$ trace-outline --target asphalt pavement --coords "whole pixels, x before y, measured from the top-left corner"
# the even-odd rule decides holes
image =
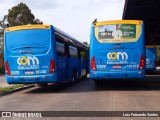
[[[153,75],[147,76],[146,81],[129,81],[131,80],[126,81],[122,80],[117,81],[108,81],[104,82],[101,86],[96,86],[92,80],[88,78],[80,81],[73,85],[50,85],[46,87],[35,87],[25,90],[17,92],[7,95],[0,97],[0,111],[60,111],[58,112],[65,111],[160,111],[160,80],[159,75]],[[81,119],[90,120],[160,120],[160,117],[82,117],[84,118],[78,117],[65,117],[61,117],[43,118],[38,118],[36,120],[55,120],[59,119],[64,120],[83,120]],[[23,118],[6,118],[12,120],[20,120]],[[36,118],[30,118],[28,120],[35,120]]]

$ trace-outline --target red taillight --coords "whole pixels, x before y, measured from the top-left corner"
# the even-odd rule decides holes
[[[92,70],[96,70],[96,66],[95,57],[93,56],[91,60],[91,68]]]
[[[5,72],[7,75],[11,75],[11,74],[8,61],[6,61],[5,66]]]
[[[154,61],[154,66],[156,66],[156,61]]]
[[[140,61],[139,70],[140,70],[144,69],[145,65],[145,60],[143,56],[141,54]]]
[[[50,62],[50,74],[54,73],[55,71],[55,64],[54,60],[51,59]]]

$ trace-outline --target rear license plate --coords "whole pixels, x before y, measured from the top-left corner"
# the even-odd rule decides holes
[[[31,75],[34,74],[34,71],[25,71],[23,72],[27,75]]]
[[[121,68],[122,68],[122,66],[113,66],[113,68],[118,68],[116,69]]]

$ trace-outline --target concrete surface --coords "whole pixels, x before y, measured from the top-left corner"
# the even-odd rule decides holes
[[[5,75],[0,75],[0,87],[8,87],[13,85],[12,83],[12,85],[7,83],[5,79]]]
[[[92,80],[88,79],[83,80],[79,82],[72,86],[56,85],[49,85],[48,87],[44,87],[40,88],[36,87],[25,90],[8,95],[0,97],[0,111],[160,111],[160,82],[159,76],[155,76],[149,75],[145,81],[122,81],[124,80],[109,82],[110,81],[105,82],[100,86],[96,86]],[[38,118],[38,120],[43,120],[41,119],[50,120],[55,120],[59,119],[64,120],[79,120],[83,119],[88,120],[127,120],[160,120],[160,118],[142,118],[144,117],[138,118],[139,117],[133,118],[128,117],[124,118],[113,117],[101,118],[103,117],[97,118],[98,117],[90,118],[82,118],[76,117],[72,118],[62,117],[55,118]],[[20,118],[13,118],[13,120],[20,120]],[[157,81],[152,83],[152,80]]]

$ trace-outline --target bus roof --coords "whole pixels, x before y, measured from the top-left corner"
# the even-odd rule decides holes
[[[57,34],[58,36],[63,37],[65,40],[64,41],[73,45],[80,48],[88,50],[88,47],[86,45],[78,41],[79,41],[66,33],[55,27],[54,26],[55,34]],[[66,38],[66,39],[65,38]]]
[[[67,38],[63,41],[66,42],[74,46],[78,47],[82,49],[88,50],[88,47],[84,44],[80,42],[74,38],[64,32],[57,28],[53,26],[55,31],[55,34],[59,35],[60,37]],[[7,29],[4,31],[9,32],[20,30],[33,29],[50,29],[50,26],[52,25],[44,25],[40,24],[36,24],[34,25],[27,25],[17,26],[6,28]]]
[[[109,24],[107,25],[112,24],[140,24],[141,26],[142,22],[141,20],[111,20],[113,21],[108,21],[96,22],[95,21],[94,26],[97,26],[95,27],[100,26],[106,25]]]

